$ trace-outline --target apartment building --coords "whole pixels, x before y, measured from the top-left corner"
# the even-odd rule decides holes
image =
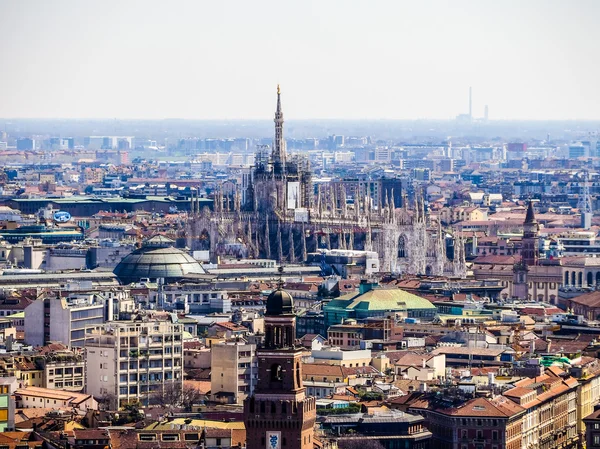
[[[418,400],[409,406],[409,411],[425,416],[427,426],[433,435],[430,447],[434,449],[521,449],[521,435],[523,408],[503,396],[498,396],[494,398],[478,398],[467,400],[458,407],[449,406],[450,402],[444,402],[438,398],[430,398],[423,400]]]
[[[571,376],[575,377],[579,383],[577,390],[577,431],[581,442],[585,441],[587,428],[584,419],[593,413],[600,402],[600,360],[590,357],[582,357],[581,362],[572,366],[570,372]],[[600,447],[600,440],[598,444]]]
[[[578,447],[579,436],[577,430],[577,390],[579,383],[572,377],[565,377],[563,371],[554,367],[550,367],[542,375],[534,378],[526,378],[515,383],[515,387],[505,392],[504,396],[510,399],[525,410],[521,432],[523,448],[529,447],[547,449],[558,447],[563,448],[573,448]]]
[[[213,400],[226,403],[242,404],[246,397],[252,393],[256,384],[258,377],[258,363],[255,352],[256,345],[248,343],[241,339],[237,340],[229,341],[211,345],[211,391]]]
[[[14,430],[15,420],[15,402],[12,396],[18,387],[18,380],[14,377],[0,377],[0,432],[10,431]]]
[[[359,349],[363,340],[401,341],[403,335],[403,331],[402,327],[396,324],[394,319],[386,318],[370,318],[361,323],[350,321],[350,323],[344,324],[333,325],[328,328],[327,334],[330,344],[338,347],[343,350]]]
[[[36,300],[25,309],[25,343],[35,346],[43,346],[51,342],[60,342],[68,346],[83,346],[86,329],[98,326],[105,322],[108,310],[112,310],[112,305],[102,297],[92,294],[82,296],[80,295],[65,298],[59,297],[47,297]]]
[[[83,354],[66,350],[62,351],[57,351],[47,355],[37,358],[37,365],[43,370],[44,388],[63,390],[74,392],[81,392],[85,384],[85,362]]]
[[[0,356],[0,376],[14,376],[17,380],[20,386],[28,386],[43,387],[43,371],[37,366],[33,357],[29,356],[14,354]]]
[[[86,352],[86,392],[97,397],[108,397],[120,408],[129,403],[140,402],[145,405],[149,403],[152,396],[161,394],[171,385],[181,386],[183,381],[183,354],[182,345],[183,325],[169,321],[122,321],[107,324],[86,336],[85,344]]]

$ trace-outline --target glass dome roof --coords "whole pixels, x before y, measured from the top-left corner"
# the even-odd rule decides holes
[[[150,239],[140,248],[125,257],[116,267],[114,271],[120,281],[126,284],[134,282],[138,282],[143,278],[148,278],[154,280],[160,278],[164,278],[166,282],[174,282],[184,277],[189,274],[203,274],[205,273],[201,266],[195,259],[185,252],[172,246],[174,242],[162,236]]]

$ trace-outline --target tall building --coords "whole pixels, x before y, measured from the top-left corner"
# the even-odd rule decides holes
[[[21,138],[17,139],[16,144],[17,150],[31,150],[35,149],[35,143],[36,145],[35,139],[29,138]]]
[[[316,419],[316,401],[314,397],[307,397],[302,378],[302,348],[295,345],[295,331],[296,317],[293,312],[293,300],[290,294],[282,290],[281,285],[268,297],[265,318],[265,337],[264,346],[257,350],[258,366],[258,378],[255,393],[244,401],[244,418],[247,440],[247,449],[262,449],[266,447],[272,449],[292,448],[296,449],[312,449],[314,444],[314,426]]]
[[[256,345],[248,343],[242,340],[235,340],[212,345],[211,350],[211,392],[214,400],[218,402],[241,404],[253,391],[258,375],[256,352]]]
[[[183,354],[182,345],[183,325],[166,321],[150,321],[146,322],[130,321],[117,321],[86,335],[85,347],[86,351],[86,392],[100,398],[110,398],[113,406],[123,407],[129,403],[140,402],[144,405],[148,404],[153,395],[157,397],[172,385],[177,388],[182,388],[183,374]]]
[[[521,254],[521,260],[513,266],[513,297],[521,299],[527,299],[530,297],[529,290],[529,274],[531,267],[538,267],[538,237],[539,227],[534,214],[533,202],[529,201],[525,220],[523,224],[523,234]]]
[[[83,345],[85,329],[100,325],[104,322],[109,310],[112,310],[112,305],[99,296],[93,294],[85,296],[79,295],[69,298],[53,297],[49,296],[35,301],[25,309],[25,339],[28,344],[35,346],[43,346],[53,342],[61,342],[69,347]]]
[[[244,195],[247,200],[245,208],[255,211],[285,211],[289,209],[310,208],[312,201],[312,177],[308,159],[299,156],[293,157],[287,157],[286,143],[283,133],[284,119],[281,104],[281,95],[279,85],[277,91],[277,103],[274,121],[275,125],[275,134],[270,155],[265,146],[256,154],[255,165],[251,180],[251,184]]]
[[[528,266],[534,266],[538,264],[538,258],[539,248],[538,239],[539,225],[535,218],[533,202],[529,200],[526,216],[523,227],[524,229],[522,249],[522,258],[524,263]]]

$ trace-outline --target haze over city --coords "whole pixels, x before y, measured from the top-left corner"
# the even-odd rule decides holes
[[[597,57],[599,3],[593,0],[572,2],[546,1],[443,1],[411,2],[403,1],[208,2],[110,1],[96,2],[62,1],[0,2],[0,26],[5,44],[0,49],[1,118],[115,118],[263,119],[271,116],[273,105],[269,100],[277,83],[284,89],[287,119],[451,119],[468,111],[468,88],[473,87],[473,117],[483,116],[485,104],[489,106],[489,119],[561,120],[565,119],[599,119],[600,63]]]
[[[598,56],[600,0],[564,1],[354,1],[0,0],[0,273],[0,449],[600,449],[600,215],[600,65]]]

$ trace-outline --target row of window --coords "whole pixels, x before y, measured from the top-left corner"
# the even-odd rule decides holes
[[[53,375],[62,376],[64,375],[67,376],[75,374],[76,375],[82,375],[83,373],[83,368],[81,367],[76,367],[74,368],[61,368],[49,369],[48,374],[50,376],[55,376]]]

